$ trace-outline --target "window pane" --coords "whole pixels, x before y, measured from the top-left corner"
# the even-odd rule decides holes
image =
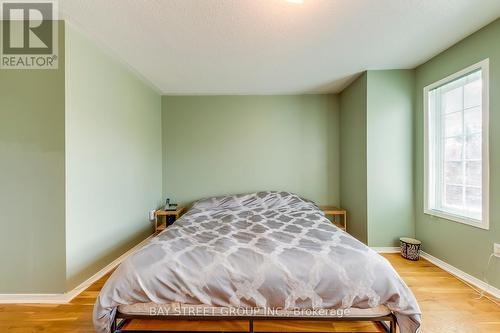
[[[482,177],[481,162],[479,161],[470,161],[466,162],[466,185],[479,186],[479,188],[482,184]]]
[[[478,133],[482,131],[482,117],[481,110],[480,106],[475,108],[469,109],[465,111],[464,115],[465,119],[464,118],[465,126],[465,134],[468,135],[475,133]]]
[[[458,161],[462,160],[462,149],[463,141],[462,137],[453,137],[455,138],[451,138],[445,139],[445,145],[444,149],[445,151],[444,155],[445,157],[445,161]]]
[[[464,108],[474,107],[477,106],[481,105],[481,95],[482,91],[481,86],[481,81],[480,79],[476,79],[476,80],[464,86]]]
[[[482,193],[481,188],[467,187],[466,190],[466,206],[468,210],[479,212],[482,210],[482,202],[481,197]]]
[[[462,117],[462,112],[456,112],[454,113],[448,114],[444,117],[445,135],[447,137],[453,136],[462,135],[462,128],[463,124]]]
[[[476,135],[471,135],[466,137],[466,147],[465,152],[466,150],[465,157],[467,159],[481,159],[481,150],[482,152],[481,146],[482,142],[481,141],[481,134],[474,134]]]
[[[445,182],[449,184],[463,184],[463,162],[446,162],[445,165]]]
[[[462,207],[463,205],[463,186],[447,185],[446,184],[445,193],[445,204],[449,206],[453,206]]]
[[[427,208],[431,210],[435,209],[445,214],[450,219],[459,221],[456,216],[467,218],[482,219],[482,200],[488,200],[482,197],[483,189],[483,165],[482,157],[483,133],[483,93],[488,84],[487,80],[483,80],[483,73],[478,69],[473,72],[447,81],[444,85],[428,90],[428,123],[427,132],[429,136],[427,143],[428,160],[427,185]]]
[[[461,86],[459,87],[449,91],[445,92],[442,101],[443,99],[443,105],[444,113],[448,113],[462,110],[463,108],[462,102],[463,100],[463,87]]]
[[[473,82],[471,81],[481,80],[482,71],[480,70],[478,70],[474,72],[468,75],[467,74],[466,80],[467,78],[467,82]]]

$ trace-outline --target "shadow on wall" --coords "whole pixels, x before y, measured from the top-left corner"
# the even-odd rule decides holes
[[[93,257],[90,261],[85,263],[85,268],[81,269],[75,269],[72,274],[68,274],[67,279],[66,291],[70,291],[105,267],[116,259],[135,246],[152,234],[153,228],[153,223],[151,223],[150,227],[146,230],[138,232],[114,245],[107,250],[105,255],[100,256],[97,258]]]

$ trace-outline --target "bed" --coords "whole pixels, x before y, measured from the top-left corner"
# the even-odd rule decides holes
[[[273,319],[365,320],[389,323],[387,331],[395,331],[396,321],[401,333],[413,333],[418,331],[421,323],[421,313],[413,294],[385,258],[331,223],[314,203],[289,192],[260,192],[231,196],[217,197],[200,200],[176,222],[123,262],[105,283],[95,303],[93,317],[97,333],[120,332],[123,324],[134,318],[145,318],[171,320],[180,319],[248,319],[249,331],[253,330],[253,319]]]

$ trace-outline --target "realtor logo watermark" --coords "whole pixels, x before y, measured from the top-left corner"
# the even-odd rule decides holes
[[[0,69],[58,69],[58,33],[57,4],[55,0],[0,0],[1,29],[0,64]]]

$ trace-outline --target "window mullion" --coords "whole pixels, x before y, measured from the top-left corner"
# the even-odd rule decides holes
[[[437,189],[436,197],[437,201],[437,206],[440,211],[443,207],[443,193],[445,193],[444,177],[444,147],[445,139],[444,141],[443,120],[444,116],[441,109],[442,101],[441,96],[441,92],[440,90],[436,97],[437,105],[435,106],[436,126],[436,134],[435,138],[436,150],[437,155],[435,161],[436,162],[435,169],[435,175],[436,173],[435,181]]]
[[[462,163],[462,184],[463,182],[462,191],[462,209],[466,211],[466,160],[465,162],[466,156],[466,144],[465,121],[465,83],[462,87],[462,115],[461,113],[462,121],[462,159],[461,157]],[[466,83],[468,80],[467,78]]]

